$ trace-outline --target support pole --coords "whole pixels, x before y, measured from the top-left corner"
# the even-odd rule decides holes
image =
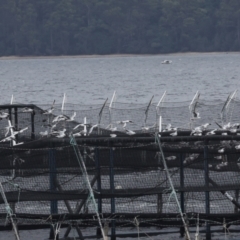
[[[110,188],[111,194],[114,194],[114,188],[115,190],[114,183],[114,154],[113,149],[114,148],[110,147],[110,164],[109,162],[110,170],[109,168],[110,172]],[[115,224],[115,220],[112,220],[111,223],[111,240],[115,240],[116,238]],[[111,212],[112,214],[115,213],[115,199],[113,196],[111,199]]]
[[[207,141],[205,141],[204,148],[204,171],[205,187],[208,188],[209,186],[209,177],[208,160],[208,150]],[[206,214],[210,214],[210,195],[209,191],[206,191],[205,194],[205,210]],[[211,240],[211,232],[210,225],[207,221],[206,226],[206,240]]]
[[[18,108],[16,107],[14,107],[14,126],[17,131],[18,129]],[[15,138],[16,138],[16,142],[18,142],[18,135],[16,135]]]
[[[34,114],[34,109],[33,107],[33,112],[31,114],[31,139],[34,140],[35,140],[35,129],[34,120],[35,112]]]
[[[77,144],[75,139],[72,135],[71,137],[70,144],[73,146],[75,153],[76,156],[79,164],[79,166],[82,172],[86,182],[88,190],[89,190],[89,198],[92,202],[94,206],[94,208],[99,225],[101,229],[102,237],[103,235],[103,240],[107,240],[108,239],[104,232],[100,216],[98,210],[96,202],[94,196],[93,190],[89,180],[89,178],[85,164],[82,156],[77,146]]]
[[[161,155],[162,155],[162,159],[165,171],[166,171],[167,177],[170,184],[170,187],[172,191],[172,193],[175,198],[178,208],[183,224],[186,236],[186,240],[191,240],[190,235],[188,229],[187,223],[186,222],[178,199],[177,196],[172,180],[166,162],[162,148],[160,141],[159,135],[157,134],[156,133],[155,137],[159,147]]]
[[[180,155],[180,187],[183,188],[184,186],[184,155],[182,152]],[[180,203],[182,212],[185,212],[184,194],[184,193],[182,190],[180,193]],[[181,227],[180,229],[180,233],[181,237],[184,237],[185,232],[184,227]]]
[[[76,208],[74,212],[74,214],[78,214],[81,210],[83,206],[84,206],[87,199],[83,199],[80,203]],[[67,238],[71,230],[71,226],[68,226],[68,227],[64,235],[65,238]],[[90,185],[91,183],[91,187],[93,187],[93,185],[94,185],[96,181],[98,176],[96,174],[93,179],[92,178]]]
[[[100,194],[101,192],[101,171],[99,155],[99,149],[97,148],[95,148],[95,157],[96,171],[98,176],[97,179],[97,190]],[[102,198],[100,198],[102,197],[98,198],[98,211],[101,215],[102,211]],[[101,230],[98,226],[96,234],[98,238],[100,235],[101,237]]]
[[[50,173],[49,177],[50,189],[51,192],[55,192],[56,190],[55,181],[57,174],[56,176],[57,171],[56,170],[56,150],[54,149],[50,149],[49,152],[49,169]],[[58,207],[57,200],[53,200],[52,202],[51,200],[50,206],[51,214],[57,214],[58,212]]]
[[[72,209],[68,200],[64,200],[64,202],[70,214],[73,214],[74,213]],[[76,229],[78,233],[80,240],[83,240],[84,239],[81,231],[79,227],[77,226],[75,226]],[[55,182],[56,186],[60,192],[63,192],[63,190],[57,179],[55,179]]]

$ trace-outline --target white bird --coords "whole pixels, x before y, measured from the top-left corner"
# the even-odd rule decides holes
[[[131,135],[137,134],[135,132],[131,130],[125,129],[126,134]]]
[[[76,112],[74,112],[72,116],[68,117],[69,118],[65,121],[74,121],[76,114]]]
[[[74,130],[80,127],[80,126],[83,127],[88,125],[90,124],[88,124],[81,123],[77,125],[72,129]]]
[[[238,158],[237,163],[237,164],[240,169],[240,158]]]
[[[185,158],[184,162],[185,164],[190,162],[198,158],[199,154],[192,154],[190,155],[188,156],[190,157]]]
[[[201,126],[201,127],[204,131],[209,125],[210,127],[211,123],[207,123],[202,125]]]
[[[38,133],[43,137],[48,135],[48,131],[47,130],[43,132]]]
[[[172,136],[177,136],[177,131],[176,131],[172,133],[169,134]]]
[[[129,120],[125,120],[121,121],[117,121],[117,124],[123,125],[121,126],[125,129],[127,125],[127,123],[133,123],[133,121]]]
[[[65,131],[66,133],[66,129],[62,129],[64,130],[55,131],[50,134],[55,135],[55,137],[60,138],[62,138],[66,136]]]
[[[22,112],[26,113],[30,113],[34,114],[35,112],[32,108],[24,107]]]
[[[53,114],[52,113],[54,109],[53,106],[54,106],[55,100],[54,100],[52,105],[50,109],[44,110],[43,109],[42,114],[47,115]]]
[[[113,127],[112,124],[109,124],[105,129],[112,131],[112,132],[117,131],[117,127]]]
[[[222,156],[221,155],[219,156],[214,156],[214,158],[218,160],[222,160]]]
[[[200,126],[198,127],[196,127],[192,130],[190,135],[192,135],[202,133],[202,127]]]
[[[76,137],[81,136],[81,132],[77,132],[79,133],[74,133],[73,136]]]
[[[152,126],[148,126],[142,127],[143,132],[144,131],[147,131],[155,127],[156,125],[156,124],[155,122]]]
[[[200,113],[199,112],[195,112],[194,110],[193,115],[193,116],[192,120],[196,119],[200,119]]]
[[[197,101],[194,105],[192,110],[193,118],[190,119],[193,120],[201,118],[200,117],[200,113],[198,112],[196,112],[197,103],[198,103]]]
[[[10,130],[10,129],[14,129],[14,127],[12,126],[8,126],[4,128],[6,129],[5,138],[7,136]]]
[[[226,149],[222,148],[218,150],[219,153],[223,153],[225,150]]]
[[[92,133],[93,129],[99,126],[99,124],[96,124],[92,126],[89,131],[88,134],[89,135]]]
[[[4,119],[9,117],[9,113],[4,112],[0,112],[0,120]]]
[[[160,63],[162,64],[169,64],[173,62],[169,60],[165,60]]]
[[[238,145],[237,146],[236,144],[235,149],[238,149],[236,150],[240,149],[240,144]]]
[[[207,132],[206,135],[215,135],[216,133],[214,132],[218,129],[214,129],[214,130]]]
[[[236,133],[237,131],[237,129],[233,128],[232,128],[228,130],[232,133]]]
[[[57,122],[63,121],[67,120],[67,117],[66,116],[61,114],[62,115],[59,115],[55,117],[54,118],[52,121],[52,123]]]
[[[114,138],[118,136],[115,134],[110,134],[110,137]]]
[[[83,135],[86,135],[87,133],[87,129],[83,129],[82,131],[79,132]]]
[[[165,160],[174,160],[178,157],[174,156],[170,156],[165,158],[167,159]]]

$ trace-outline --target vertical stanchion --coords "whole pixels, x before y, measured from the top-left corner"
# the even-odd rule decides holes
[[[96,166],[97,182],[97,190],[100,194],[101,190],[101,171],[100,164],[99,153],[99,149],[97,148],[95,148],[95,162]],[[98,199],[98,211],[100,215],[102,212],[102,200],[100,196]],[[101,236],[101,230],[98,226],[97,231],[97,236]]]
[[[208,160],[208,150],[207,141],[205,141],[204,144],[204,171],[205,187],[208,188],[209,184],[209,177]],[[210,214],[210,196],[209,191],[205,191],[205,210],[206,214]],[[206,240],[211,240],[211,232],[210,225],[207,221],[206,226]]]
[[[35,133],[34,118],[35,114],[34,113],[34,109],[33,107],[33,112],[31,114],[31,139],[34,140],[35,138]]]
[[[50,149],[48,155],[49,153],[49,185],[51,193],[56,191],[55,181],[56,177],[56,150],[54,149]],[[50,213],[53,214],[57,214],[58,212],[58,204],[57,200],[52,200],[50,203]],[[50,231],[50,235],[49,239],[54,239],[55,237],[55,226],[51,226]],[[58,240],[58,235],[57,238]]]
[[[183,165],[184,159],[184,155],[182,152],[180,155],[180,187],[183,188],[184,186],[184,163]],[[182,212],[185,212],[184,194],[184,191],[181,191],[180,194],[180,204]],[[180,229],[180,233],[181,237],[184,237],[185,231],[184,227],[181,227]]]
[[[113,149],[110,145],[110,165],[109,163],[110,169],[110,189],[112,195],[114,192],[114,154]],[[111,240],[115,240],[116,239],[115,226],[115,220],[112,220],[111,223]],[[115,199],[113,196],[111,199],[111,213],[115,213]]]
[[[50,178],[50,191],[54,192],[56,191],[56,187],[54,183],[55,183],[56,175],[56,150],[54,149],[50,149],[49,152],[49,162]],[[51,214],[55,214],[58,213],[57,201],[56,200],[52,200],[54,201],[51,201],[50,210],[51,208]]]
[[[14,126],[17,131],[18,129],[18,108],[16,107],[14,107]],[[16,135],[15,138],[16,138],[16,142],[18,142],[18,135]]]

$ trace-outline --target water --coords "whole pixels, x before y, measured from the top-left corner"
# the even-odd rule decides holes
[[[14,95],[14,101],[22,103],[52,103],[54,98],[58,104],[62,102],[63,93],[67,93],[67,102],[71,103],[88,104],[102,104],[107,97],[110,99],[115,89],[117,92],[117,99],[119,102],[142,103],[147,103],[154,94],[154,101],[157,102],[166,89],[168,93],[166,100],[170,102],[186,101],[190,101],[198,89],[203,99],[218,101],[226,99],[229,93],[239,88],[240,67],[239,69],[240,53],[216,53],[202,54],[194,53],[190,54],[160,55],[152,56],[126,56],[82,57],[35,58],[23,58],[19,59],[7,58],[0,58],[0,72],[1,104],[10,103],[11,96]],[[47,239],[49,234],[49,230],[37,230],[33,231],[21,231],[20,235],[22,240],[40,240]],[[0,232],[0,239],[11,240],[15,238],[12,231]],[[174,236],[169,235],[168,237],[153,237],[153,239],[176,239],[180,235]],[[165,59],[171,60],[173,64],[160,64]],[[85,229],[84,234],[93,234],[89,229]],[[218,239],[224,239],[224,235],[216,235]],[[73,231],[72,236],[78,235]],[[65,232],[61,230],[61,235]]]
[[[13,93],[16,102],[29,103],[51,103],[55,98],[57,103],[61,103],[62,99],[63,93],[67,93],[67,101],[73,103],[88,104],[103,103],[106,98],[111,98],[114,90],[117,90],[117,98],[118,102],[147,103],[154,94],[154,101],[157,102],[165,90],[169,93],[165,101],[190,101],[198,89],[201,94],[201,98],[213,100],[226,99],[229,93],[239,88],[240,67],[239,69],[240,53],[218,53],[200,54],[194,53],[192,54],[160,55],[152,56],[131,56],[89,57],[85,58],[75,57],[11,59],[0,59],[0,69],[1,103],[9,103]],[[160,64],[165,59],[173,60],[171,64]]]

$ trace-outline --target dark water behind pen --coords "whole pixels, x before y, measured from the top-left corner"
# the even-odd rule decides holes
[[[82,58],[78,57],[56,58],[0,59],[0,68],[1,104],[10,103],[12,93],[14,96],[14,101],[22,103],[40,103],[51,104],[54,98],[59,105],[62,100],[63,93],[66,93],[68,103],[88,104],[102,104],[107,97],[110,99],[115,89],[117,92],[117,101],[121,102],[136,103],[147,103],[154,94],[154,101],[158,102],[165,89],[168,94],[166,98],[166,102],[190,101],[198,89],[201,94],[201,98],[214,101],[225,100],[230,92],[240,88],[240,53],[217,53],[201,54],[193,53],[191,54],[162,55],[152,56],[113,56]],[[22,240],[38,240],[47,239],[49,234],[49,230],[37,230],[33,231],[21,231],[20,236]],[[12,231],[0,232],[0,240],[10,240],[15,239]],[[167,240],[179,238],[179,234],[175,235],[153,237],[150,239],[163,239]],[[224,234],[215,234],[214,239],[225,239]],[[95,230],[84,229],[84,234],[93,234]],[[171,60],[172,64],[160,64],[165,59]],[[77,233],[73,231],[71,236],[77,236]],[[139,229],[144,232],[147,229]],[[194,232],[191,237],[194,239]],[[140,238],[147,239],[151,237]],[[63,229],[60,234],[64,233]]]

